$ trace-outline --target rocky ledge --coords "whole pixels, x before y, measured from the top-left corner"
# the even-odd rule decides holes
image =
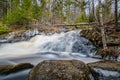
[[[21,30],[9,33],[10,34],[6,34],[0,35],[0,43],[7,43],[14,42],[23,41],[27,40],[36,35],[40,33],[39,32],[37,29],[32,29],[34,30]]]
[[[32,69],[29,75],[29,80],[90,80],[89,74],[90,76],[90,71],[88,66],[82,62],[77,60],[47,60],[45,61],[44,61],[40,63],[35,67]]]
[[[100,47],[102,44],[102,39],[100,30],[94,29],[85,29],[81,31],[80,34],[82,36],[90,40],[95,46],[99,45]],[[109,46],[120,46],[120,32],[114,32],[110,33],[106,32],[106,38],[108,47]]]
[[[6,75],[20,71],[27,69],[33,68],[33,65],[29,63],[21,63],[17,65],[0,65],[0,75]]]

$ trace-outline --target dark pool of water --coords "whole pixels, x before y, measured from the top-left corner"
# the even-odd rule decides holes
[[[30,69],[29,69],[22,71],[11,74],[7,75],[0,75],[0,80],[28,80],[28,76],[30,71]]]

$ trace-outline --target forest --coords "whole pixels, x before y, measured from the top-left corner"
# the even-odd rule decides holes
[[[0,0],[0,80],[120,80],[120,0]]]
[[[117,14],[117,19],[120,19],[119,16],[120,12],[118,11],[120,10],[119,5],[120,1],[118,0],[116,2],[116,4],[114,0],[105,0],[101,1],[97,0],[1,0],[0,3],[0,19],[2,23],[7,24],[13,25],[14,24],[31,24],[36,20],[37,20],[42,24],[48,23],[53,24],[57,24],[66,23],[71,24],[75,23],[88,22],[99,22],[100,18],[99,17],[100,3],[101,5],[103,18],[103,22],[105,23],[115,19],[115,15]],[[115,10],[115,7],[117,7],[117,10]],[[115,4],[117,5],[118,3],[118,6],[115,6]]]

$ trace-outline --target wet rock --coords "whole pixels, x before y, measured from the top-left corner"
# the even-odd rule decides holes
[[[120,62],[115,61],[111,61],[105,60],[107,61],[102,61],[91,63],[88,64],[89,67],[95,72],[99,74],[99,75],[96,76],[95,74],[95,76],[93,75],[95,79],[96,80],[120,80]],[[93,72],[93,74],[94,74],[94,73]]]
[[[0,65],[0,73],[1,75],[5,75],[9,74],[20,71],[26,69],[32,68],[34,66],[32,64],[28,63],[21,63],[17,65]]]
[[[83,62],[76,60],[47,60],[45,61],[44,61],[40,63],[35,67],[32,69],[29,75],[29,80],[89,80],[89,76],[90,72],[88,67]]]
[[[36,35],[40,33],[39,32],[37,29],[32,29],[34,30],[21,30],[9,33],[10,34],[5,34],[0,36],[0,43],[5,43],[10,42],[8,43],[13,42],[23,41],[27,40]]]
[[[120,72],[120,62],[116,61],[106,60],[105,61],[101,61],[92,63],[87,64],[92,68],[100,68],[105,70],[116,71]]]

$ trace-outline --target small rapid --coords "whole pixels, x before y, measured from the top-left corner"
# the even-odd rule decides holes
[[[88,45],[88,40],[84,38],[80,35],[80,30],[73,30],[75,31],[64,32],[51,34],[47,34],[39,33],[39,35],[37,35],[26,41],[22,41],[13,43],[4,43],[0,45],[0,64],[7,65],[11,64],[11,65],[28,62],[34,65],[36,65],[42,61],[47,60],[67,60],[76,59],[84,62],[85,63],[89,63],[93,62],[100,61],[99,59],[95,59],[87,56],[94,54],[93,53],[95,52],[93,50],[94,46],[92,45]],[[22,71],[5,76],[0,75],[0,79],[3,80],[12,80],[20,78],[18,79],[23,80],[27,80],[28,75],[30,70],[25,70],[23,71]],[[91,80],[95,80],[93,79],[91,78]]]
[[[2,44],[0,47],[0,58],[9,58],[27,56],[36,54],[40,56],[46,55],[50,55],[48,56],[53,57],[60,56],[65,57],[63,56],[67,57],[82,56],[86,56],[91,53],[91,51],[93,47],[93,46],[90,45],[90,46],[87,45],[88,41],[88,40],[80,36],[80,30],[75,30],[77,31],[70,31],[65,33],[65,32],[58,33],[46,35],[45,34],[37,35],[29,40],[27,41],[25,41],[13,43]]]

